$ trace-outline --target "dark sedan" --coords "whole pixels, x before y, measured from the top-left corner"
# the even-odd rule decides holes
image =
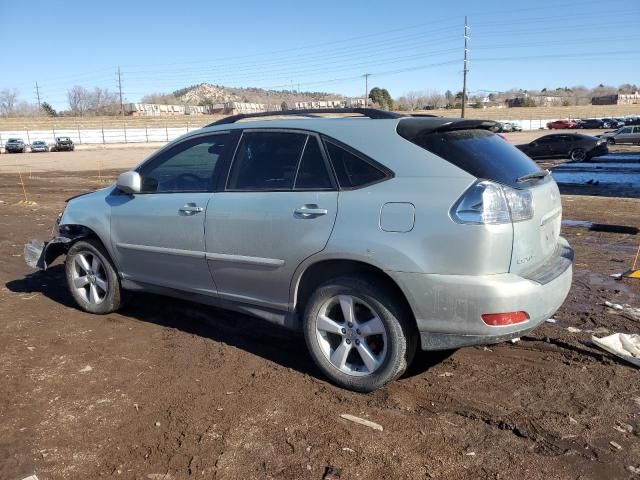
[[[605,123],[603,120],[597,119],[586,119],[578,121],[578,124],[576,128],[583,129],[596,129],[605,128]]]
[[[517,147],[533,159],[565,158],[569,158],[574,161],[583,161],[596,156],[600,156],[608,153],[608,149],[606,140],[583,134],[551,134],[539,138],[529,144],[517,145]]]

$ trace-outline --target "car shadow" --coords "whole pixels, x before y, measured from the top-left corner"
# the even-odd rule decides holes
[[[317,367],[309,355],[302,333],[284,328],[252,316],[197,303],[148,293],[128,293],[125,304],[116,315],[179,330],[187,333],[230,345],[283,366],[324,381],[327,379]],[[11,280],[4,285],[13,293],[40,293],[50,299],[67,307],[80,311],[67,288],[63,265],[55,265],[44,271],[38,271],[27,275],[21,279]],[[423,352],[418,348],[415,359],[402,378],[409,378],[425,372],[448,357],[452,352]]]

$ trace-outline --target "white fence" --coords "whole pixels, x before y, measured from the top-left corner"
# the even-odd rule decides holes
[[[50,144],[54,143],[56,137],[70,137],[75,144],[104,144],[129,143],[168,142],[199,127],[153,127],[129,128],[69,129],[12,130],[0,131],[0,143],[3,147],[8,138],[20,138],[26,143],[30,143],[36,140],[44,141]]]

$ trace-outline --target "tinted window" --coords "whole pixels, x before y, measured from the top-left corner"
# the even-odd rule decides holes
[[[362,186],[376,182],[385,178],[387,176],[384,172],[363,159],[330,141],[326,142],[328,152],[340,186],[344,188],[352,188]]]
[[[535,140],[536,143],[541,144],[548,144],[555,143],[557,140],[558,136],[552,135],[554,136],[549,136],[538,138],[540,139]]]
[[[298,165],[306,139],[306,135],[302,134],[275,132],[249,132],[243,134],[230,173],[227,188],[231,190],[288,190],[292,189]]]
[[[522,186],[516,182],[517,178],[541,170],[538,166],[526,155],[490,131],[475,129],[473,130],[460,130],[444,132],[436,132],[417,136],[413,142],[446,160],[478,178],[493,180],[507,185]]]
[[[332,188],[331,180],[317,139],[310,136],[307,141],[295,181],[295,189],[328,189]]]
[[[162,153],[148,164],[143,166],[140,172],[142,179],[142,193],[162,193],[184,191],[208,191],[212,186],[214,169],[224,146],[229,138],[229,134],[222,134],[196,138],[185,141]]]

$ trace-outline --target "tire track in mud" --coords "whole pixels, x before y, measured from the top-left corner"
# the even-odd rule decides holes
[[[502,414],[495,412],[496,407],[492,407],[492,411],[482,405],[473,403],[467,400],[461,400],[448,394],[440,392],[432,395],[422,395],[418,407],[418,414],[426,414],[430,416],[436,416],[444,414],[452,414],[462,418],[482,423],[494,429],[511,433],[515,436],[533,443],[533,450],[538,454],[545,456],[577,455],[589,460],[599,460],[592,448],[585,448],[584,444],[570,438],[565,438],[544,428],[538,420],[530,418],[531,412],[521,410]],[[411,394],[416,396],[415,391]]]

